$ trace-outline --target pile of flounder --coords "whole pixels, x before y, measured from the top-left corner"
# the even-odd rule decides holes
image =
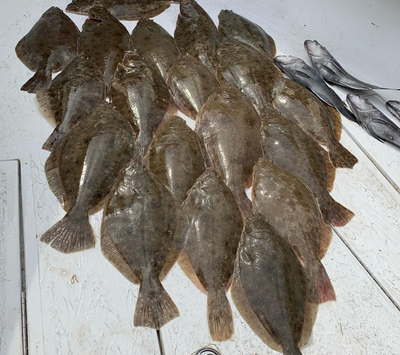
[[[251,329],[270,347],[287,355],[301,354],[300,349],[309,339],[320,303],[335,300],[335,292],[321,261],[329,246],[332,235],[331,226],[344,226],[354,214],[331,197],[336,168],[351,168],[358,160],[339,143],[341,132],[340,114],[298,83],[285,78],[274,62],[275,42],[260,26],[229,10],[220,11],[218,28],[203,8],[193,0],[182,0],[174,37],[149,18],[170,7],[170,1],[112,0],[97,1],[94,7],[86,0],[76,0],[66,10],[89,15],[81,30],[59,9],[55,7],[48,9],[16,47],[17,56],[35,74],[21,89],[35,94],[43,114],[55,128],[42,147],[51,152],[44,166],[49,186],[66,212],[65,217],[43,234],[41,240],[62,253],[79,252],[95,246],[95,238],[88,216],[102,209],[101,249],[105,257],[130,281],[140,286],[134,317],[134,325],[158,329],[179,315],[178,309],[162,285],[162,281],[176,261],[191,280],[207,297],[207,315],[211,339],[220,341],[228,340],[234,332],[232,313],[226,293],[231,287],[232,300]],[[131,35],[118,19],[139,21]],[[194,131],[178,115],[178,110],[196,121]],[[252,201],[246,196],[246,189],[252,186]],[[59,71],[59,75],[52,79],[52,74]]]

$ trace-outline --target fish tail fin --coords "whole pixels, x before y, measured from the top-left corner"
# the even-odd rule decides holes
[[[44,144],[43,143],[42,149],[50,151],[52,151],[54,146],[56,146],[59,142],[64,136],[66,134],[59,132],[56,128],[52,133],[47,139]]]
[[[358,161],[358,159],[350,152],[343,146],[341,145],[339,141],[335,141],[334,145],[331,147],[329,147],[329,158],[332,164],[335,168],[353,168],[353,167]]]
[[[338,110],[340,113],[351,121],[356,123],[359,124],[359,122],[356,117],[345,105],[345,103],[343,103],[342,107],[338,108]]]
[[[318,266],[315,270],[314,274],[312,276],[316,289],[318,293],[318,300],[320,304],[323,303],[336,300],[336,297],[334,289],[326,270],[321,262],[319,260]]]
[[[229,339],[232,337],[234,329],[233,326],[233,322],[232,311],[224,290],[223,289],[216,292],[209,293],[207,301],[207,311],[209,331],[212,339],[215,341],[224,341]]]
[[[329,195],[329,199],[326,204],[320,205],[323,218],[326,224],[335,226],[340,227],[345,225],[354,217],[354,213],[336,201],[327,193]]]
[[[155,329],[159,329],[164,325],[173,319],[179,316],[179,311],[169,295],[163,287],[157,276],[149,275],[144,278],[140,287],[134,315],[134,326],[148,327]]]
[[[92,248],[95,246],[95,237],[91,226],[88,219],[88,215],[80,210],[72,209],[58,222],[54,225],[41,237],[41,241],[48,244],[55,249],[63,253],[70,253],[77,252]]]
[[[29,93],[35,93],[40,90],[43,90],[48,88],[52,80],[51,73],[45,66],[44,68],[37,69],[39,70],[34,74],[34,76],[27,81],[21,88],[21,91],[26,91]]]

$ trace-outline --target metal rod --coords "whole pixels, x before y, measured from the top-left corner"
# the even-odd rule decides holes
[[[160,355],[165,355],[165,351],[162,337],[161,330],[159,329],[156,330],[158,342],[160,351]]]

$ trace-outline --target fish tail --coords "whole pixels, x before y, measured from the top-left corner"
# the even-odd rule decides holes
[[[328,197],[329,195],[329,200],[321,205],[320,204],[321,211],[324,221],[327,225],[331,225],[339,227],[346,225],[354,216],[354,213],[333,199],[327,192]]]
[[[56,128],[52,133],[47,139],[44,144],[43,143],[42,149],[50,151],[54,150],[53,149],[60,141],[64,136],[66,134],[59,132]]]
[[[41,240],[55,249],[63,253],[70,253],[77,252],[92,248],[95,246],[95,237],[91,226],[88,219],[88,215],[77,209],[72,209],[58,222],[42,235]]]
[[[35,75],[31,78],[21,87],[21,91],[26,91],[29,93],[35,93],[40,90],[44,90],[48,88],[50,85],[52,79],[51,74],[48,69],[45,67],[40,69],[34,74]]]
[[[341,145],[339,141],[335,141],[335,143],[330,147],[329,148],[329,158],[332,164],[335,168],[347,168],[351,169],[358,161],[358,159],[350,152],[343,146]]]
[[[223,289],[216,292],[209,293],[207,301],[207,311],[209,331],[211,336],[212,340],[217,341],[223,341],[227,340],[231,338],[234,330],[232,313],[230,305],[225,292]]]
[[[359,122],[354,114],[348,109],[343,105],[344,106],[338,109],[338,110],[340,113],[351,121],[355,122],[355,123],[359,124]]]
[[[148,327],[155,329],[159,329],[164,325],[173,319],[179,316],[179,311],[169,295],[163,287],[158,278],[154,275],[147,275],[143,280],[140,287],[134,315],[134,326]]]
[[[287,349],[283,348],[283,355],[302,355],[302,353],[299,348],[298,345],[295,345],[291,348]]]
[[[319,260],[318,266],[315,270],[314,274],[312,276],[313,281],[315,285],[318,295],[318,303],[323,303],[336,300],[336,297],[334,289],[326,270],[321,262]]]

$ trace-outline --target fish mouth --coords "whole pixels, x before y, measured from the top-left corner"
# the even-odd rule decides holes
[[[90,17],[89,16],[88,21],[93,22],[99,23],[103,21],[102,20],[94,17]]]
[[[322,46],[318,41],[314,40],[307,40],[304,42],[304,46],[307,52],[311,55],[316,57],[325,55],[328,53],[325,47]]]
[[[361,97],[361,96],[354,94],[349,94],[346,96],[346,100],[353,113],[357,113],[358,110],[363,110],[370,109],[372,108],[368,107],[370,104],[368,100]]]

